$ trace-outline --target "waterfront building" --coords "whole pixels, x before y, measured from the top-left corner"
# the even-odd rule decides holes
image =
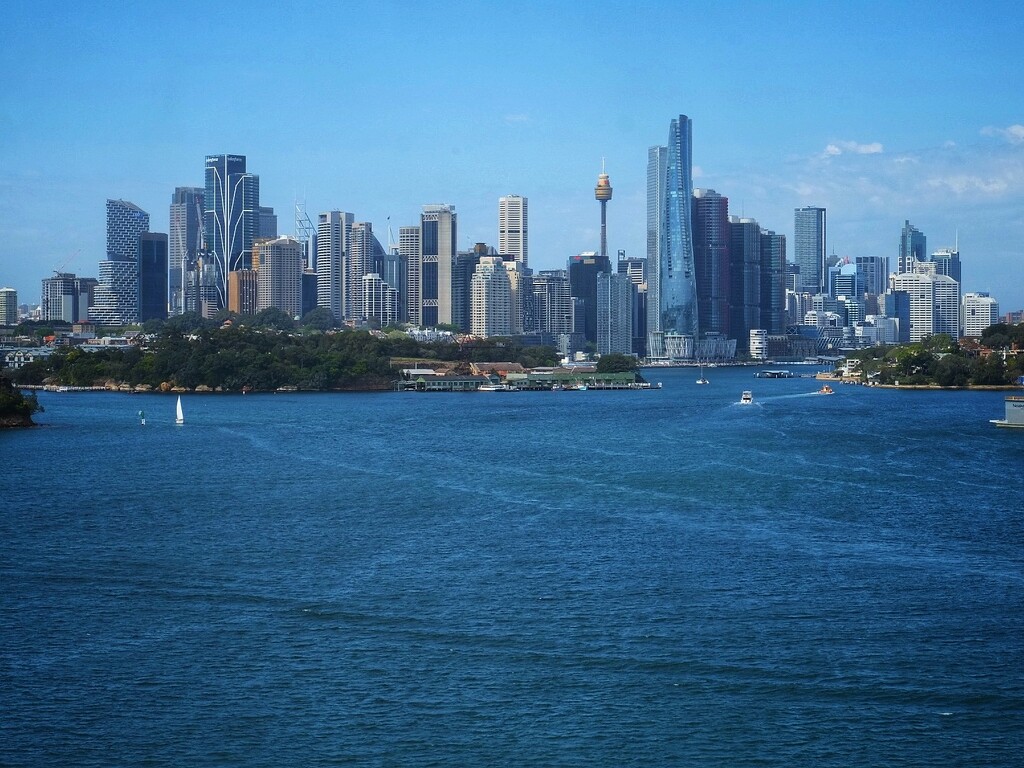
[[[257,280],[257,312],[273,307],[279,309],[294,318],[300,316],[302,309],[302,282],[304,251],[304,245],[296,239],[286,236],[271,240],[257,241],[254,246],[253,260],[256,264]]]
[[[195,187],[176,187],[172,197],[169,214],[168,257],[169,308],[172,315],[181,315],[185,310],[184,286],[188,283],[186,273],[193,269],[203,247],[203,229],[204,189]]]
[[[596,296],[596,313],[597,351],[600,355],[614,353],[631,354],[633,350],[632,317],[634,287],[627,274],[621,273],[603,272],[597,275]]]
[[[664,219],[664,250],[659,267],[660,331],[695,338],[698,332],[698,314],[691,219],[692,211],[692,121],[684,114],[670,122],[666,170]]]
[[[794,259],[799,268],[800,282],[800,291],[814,294],[825,291],[827,230],[826,221],[826,209],[821,207],[808,206],[794,210]]]
[[[511,333],[516,336],[532,331],[535,325],[534,315],[535,311],[533,299],[532,283],[532,271],[521,261],[508,259],[507,255],[502,254],[503,264],[509,279],[511,294]]]
[[[768,340],[769,334],[767,330],[763,329],[750,329],[748,341],[750,357],[755,360],[768,360]]]
[[[927,261],[926,236],[906,219],[901,234],[897,270],[897,274],[902,274],[914,272],[918,262]]]
[[[521,263],[524,267],[528,267],[528,198],[518,195],[507,195],[499,198],[498,250],[502,254],[507,254],[513,256],[516,262]]]
[[[143,232],[140,237],[139,272],[139,322],[145,322],[151,319],[166,319],[168,315],[168,235],[163,233],[155,233]]]
[[[472,335],[481,337],[506,336],[512,334],[512,291],[508,273],[500,256],[482,256],[473,274],[470,288],[471,302],[470,331]]]
[[[728,208],[728,198],[719,194],[714,189],[694,189],[692,207],[693,243],[699,332],[701,336],[709,333],[729,335],[730,330],[730,273],[729,248],[731,235]]]
[[[340,324],[346,319],[348,310],[347,297],[347,273],[346,264],[349,240],[354,221],[354,214],[336,210],[318,214],[316,241],[317,305],[330,311],[335,323]]]
[[[206,156],[205,161],[204,220],[204,239],[216,276],[217,301],[220,308],[227,307],[227,289],[228,273],[234,270],[252,268],[252,246],[258,236],[260,224],[259,177],[246,171],[246,156],[223,154]]]
[[[667,146],[653,146],[648,149],[647,180],[647,240],[646,244],[647,272],[647,313],[646,322],[648,332],[661,332],[660,285],[660,266],[664,257],[665,237],[663,223],[663,212],[665,208],[665,189],[667,169]]]
[[[760,327],[772,335],[784,334],[786,326],[786,302],[785,289],[786,267],[786,237],[769,230],[763,230],[760,236]]]
[[[756,219],[731,216],[729,220],[730,243],[728,252],[730,260],[730,292],[729,303],[731,335],[736,338],[738,349],[742,352],[749,350],[750,331],[761,327],[761,271],[762,231]]]
[[[410,293],[415,293],[418,304],[414,312],[410,311],[410,321],[428,327],[453,323],[453,305],[452,286],[453,270],[457,248],[457,215],[453,206],[444,204],[423,205],[420,224],[419,251],[414,260],[410,262]],[[418,279],[414,292],[411,283],[414,270]]]
[[[963,336],[976,338],[981,336],[983,331],[991,325],[999,323],[999,303],[986,292],[968,292],[963,295],[962,302],[962,332]]]
[[[18,325],[18,308],[17,291],[12,288],[2,288],[0,291],[0,326],[12,327]]]

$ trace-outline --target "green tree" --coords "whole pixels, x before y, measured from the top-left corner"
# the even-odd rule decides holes
[[[255,327],[270,328],[285,331],[294,329],[295,324],[293,319],[289,314],[278,308],[274,307],[268,307],[257,314],[253,323]]]
[[[617,353],[609,353],[601,356],[596,367],[598,373],[612,373],[635,372],[639,367],[639,361],[634,356]]]
[[[962,387],[968,384],[972,368],[965,358],[951,354],[942,357],[935,365],[934,379],[939,386],[948,387]]]
[[[301,320],[301,325],[304,327],[322,331],[326,331],[338,326],[330,310],[325,307],[318,307],[305,314]]]

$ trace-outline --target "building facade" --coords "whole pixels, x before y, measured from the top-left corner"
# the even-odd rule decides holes
[[[968,292],[963,295],[961,316],[962,320],[962,336],[979,338],[985,329],[1000,322],[998,302],[987,293],[983,292]]]
[[[696,338],[698,332],[698,314],[692,234],[692,122],[685,114],[670,122],[666,172],[664,217],[663,222],[665,248],[659,265],[660,331]]]
[[[632,318],[634,286],[626,273],[600,273],[597,278],[597,352],[602,355],[612,353],[631,354],[633,350]]]
[[[648,149],[647,180],[647,235],[646,254],[648,267],[647,278],[647,331],[657,332],[661,330],[660,295],[660,267],[664,253],[664,241],[663,212],[665,208],[665,189],[667,166],[667,146],[653,146]]]
[[[227,289],[228,273],[234,270],[252,268],[252,248],[260,229],[259,177],[246,171],[246,156],[225,154],[207,156],[205,160],[204,217],[204,238],[211,262],[216,271],[217,298],[220,308],[227,307]]]
[[[302,283],[304,252],[304,245],[299,241],[290,237],[281,237],[276,239],[257,242],[255,258],[258,262],[257,275],[257,312],[274,307],[286,313],[293,318],[301,316],[302,306]]]
[[[330,311],[335,324],[341,324],[348,314],[347,295],[347,257],[349,238],[354,221],[354,214],[336,210],[318,214],[317,222],[316,245],[317,305]]]
[[[729,250],[731,236],[729,222],[728,199],[712,189],[694,189],[692,219],[699,330],[701,336],[711,333],[728,335],[730,331],[729,303],[730,297],[730,271]]]
[[[417,259],[418,282],[417,291],[419,304],[417,313],[420,325],[430,327],[440,324],[452,324],[458,313],[453,313],[453,270],[457,248],[457,216],[453,205],[424,205],[421,215],[419,251]]]
[[[927,245],[926,236],[907,220],[906,220],[901,232],[897,270],[898,274],[910,273],[915,271],[917,263],[927,261]]]
[[[508,273],[500,256],[482,256],[473,274],[470,287],[471,303],[470,331],[472,335],[481,337],[506,336],[512,334],[512,291]]]
[[[808,206],[794,210],[794,259],[799,268],[800,280],[800,292],[815,294],[825,292],[827,227],[826,216],[826,209],[821,207]]]
[[[16,289],[10,288],[2,288],[0,291],[0,326],[12,327],[18,325],[18,302]]]
[[[521,263],[524,267],[528,267],[528,198],[517,195],[507,195],[499,198],[499,214],[498,249],[501,254],[507,254],[513,256],[516,262]]]
[[[194,270],[196,262],[203,247],[204,189],[194,187],[176,187],[172,197],[169,214],[168,251],[168,281],[169,291],[168,300],[171,315],[181,315],[185,310],[184,286],[188,283],[187,273]]]
[[[152,319],[162,320],[168,318],[168,235],[161,233],[147,233],[142,234],[140,238],[139,277],[139,322],[145,322]]]

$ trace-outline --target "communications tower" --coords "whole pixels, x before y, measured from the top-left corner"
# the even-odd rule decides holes
[[[601,210],[601,230],[600,257],[607,259],[606,209],[607,203],[612,197],[612,188],[610,184],[609,177],[604,168],[604,159],[602,159],[602,171],[599,175],[597,183],[595,187],[595,198],[600,202]]]

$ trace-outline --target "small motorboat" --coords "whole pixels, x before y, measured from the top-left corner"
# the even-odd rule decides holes
[[[742,392],[740,403],[742,405],[748,405],[753,404],[753,396],[751,391],[747,390]]]
[[[827,383],[818,390],[817,394],[829,395],[834,393],[834,391]]]

